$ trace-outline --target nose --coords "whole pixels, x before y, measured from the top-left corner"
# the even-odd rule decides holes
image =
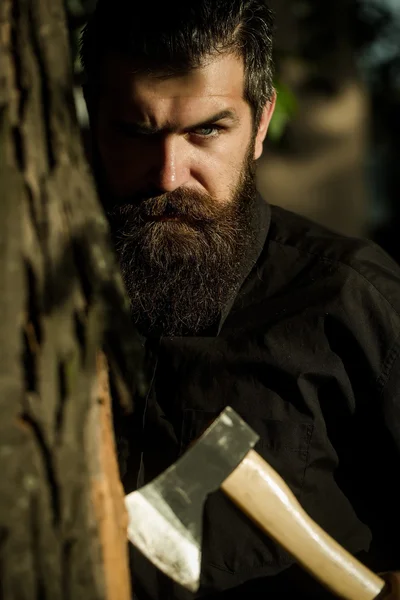
[[[157,142],[157,148],[153,148],[153,156],[154,160],[149,173],[150,183],[162,192],[171,192],[184,185],[188,182],[190,170],[188,164],[188,157],[187,152],[184,146],[185,141],[176,136],[167,136]]]

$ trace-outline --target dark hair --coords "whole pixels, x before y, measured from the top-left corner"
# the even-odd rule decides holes
[[[273,90],[273,67],[272,52],[273,20],[272,13],[263,0],[167,0],[157,5],[149,0],[98,0],[97,7],[83,31],[81,41],[81,59],[88,87],[99,79],[103,57],[111,51],[122,52],[133,59],[138,69],[167,75],[188,70],[202,65],[208,57],[221,53],[233,53],[243,58],[245,71],[244,97],[252,109],[255,123],[258,124],[264,105],[271,97]]]

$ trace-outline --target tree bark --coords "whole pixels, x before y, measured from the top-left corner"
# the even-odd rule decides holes
[[[129,320],[129,313],[106,225],[82,151],[72,92],[72,76],[62,0],[0,0],[0,482],[0,600],[126,600],[130,597],[122,489],[115,454],[111,414],[111,402],[128,412],[134,410],[130,398],[145,391],[141,346]],[[109,371],[113,381],[111,398],[108,382]]]

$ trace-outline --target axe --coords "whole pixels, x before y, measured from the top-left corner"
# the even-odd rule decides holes
[[[129,520],[128,538],[149,560],[168,576],[191,591],[198,591],[200,576],[203,508],[207,495],[219,488],[251,519],[295,558],[310,574],[337,596],[349,600],[373,600],[381,596],[385,581],[369,570],[334,540],[306,514],[292,492],[275,470],[252,449],[260,438],[239,416],[232,408],[227,407],[179,460],[149,484],[125,497]]]

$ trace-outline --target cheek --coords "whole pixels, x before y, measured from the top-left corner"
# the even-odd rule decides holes
[[[144,162],[143,149],[138,148],[138,144],[111,131],[106,127],[99,124],[97,131],[97,142],[103,168],[105,169],[105,174],[109,183],[117,194],[124,194],[132,192],[135,186],[135,182],[140,178],[140,174],[144,167]]]
[[[232,140],[228,140],[216,150],[198,157],[197,161],[193,163],[192,172],[193,177],[201,182],[209,194],[222,203],[227,203],[234,193],[240,179],[245,162],[247,146],[245,142],[234,144]]]

